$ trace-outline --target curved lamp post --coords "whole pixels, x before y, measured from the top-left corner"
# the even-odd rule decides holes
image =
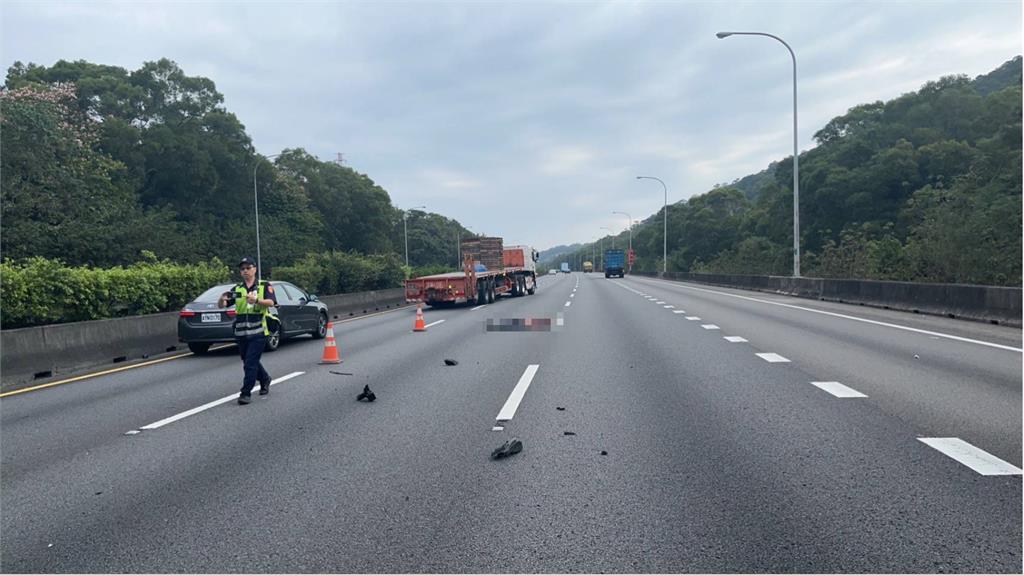
[[[798,124],[797,107],[797,67],[795,54],[790,46],[783,40],[777,36],[771,34],[759,32],[719,32],[715,35],[720,39],[733,35],[749,35],[769,37],[783,44],[789,52],[792,58],[793,68],[793,191],[793,228],[794,232],[793,245],[793,277],[800,277],[800,246],[799,223],[799,177],[798,154],[798,137],[797,128]]]
[[[409,266],[408,247],[407,220],[408,212],[412,210],[421,209],[426,209],[426,206],[416,206],[408,210],[403,212],[404,246],[405,244],[405,264],[407,268]]]
[[[257,266],[257,280],[260,281],[263,269],[261,263],[260,229],[259,225],[258,192],[256,176],[260,163],[257,159],[253,170],[254,192],[255,224],[256,222]],[[269,159],[276,158],[284,153],[280,153],[267,156],[257,153],[255,154],[269,161]]]
[[[663,239],[663,276],[667,271],[667,187],[661,179],[651,176],[637,176],[636,179],[650,179],[658,181],[663,186],[664,196],[664,216]]]

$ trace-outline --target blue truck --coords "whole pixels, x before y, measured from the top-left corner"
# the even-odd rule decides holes
[[[626,260],[625,251],[621,249],[607,249],[604,254],[604,269],[606,278],[614,276],[624,278],[625,270],[625,262]]]

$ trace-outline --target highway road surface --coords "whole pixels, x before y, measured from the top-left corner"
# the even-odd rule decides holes
[[[504,298],[489,306],[425,311],[427,332],[415,333],[413,307],[334,324],[343,364],[319,365],[324,341],[298,339],[263,357],[275,380],[270,396],[237,406],[242,365],[231,345],[204,357],[191,355],[23,393],[5,393],[0,401],[2,439],[0,566],[4,572],[309,572],[326,573],[491,572],[957,572],[1020,573],[1022,569],[1022,376],[1021,329],[646,278],[573,273],[542,277],[536,296]],[[523,452],[498,460],[490,452],[513,436],[523,441]],[[378,395],[374,404],[355,401],[366,384]]]

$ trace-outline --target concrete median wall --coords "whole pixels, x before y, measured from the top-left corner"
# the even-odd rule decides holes
[[[839,302],[981,321],[1017,327],[1022,326],[1022,289],[1018,287],[1005,287],[959,284],[939,284],[862,280],[709,274],[669,273],[663,277],[669,279],[768,292],[813,299]],[[637,273],[638,275],[657,276]]]
[[[184,347],[177,339],[178,312],[61,324],[0,331],[0,391],[30,382],[94,367],[138,360]],[[326,296],[320,298],[328,307],[333,321],[395,308],[405,304],[404,287],[385,290]]]

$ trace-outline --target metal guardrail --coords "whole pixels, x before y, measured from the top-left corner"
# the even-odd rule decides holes
[[[177,339],[178,312],[40,326],[0,331],[0,391],[23,383],[100,366],[144,359],[156,355],[174,351],[184,347]],[[404,287],[395,289],[326,296],[320,298],[328,307],[333,320],[342,319],[394,308],[405,305]]]

